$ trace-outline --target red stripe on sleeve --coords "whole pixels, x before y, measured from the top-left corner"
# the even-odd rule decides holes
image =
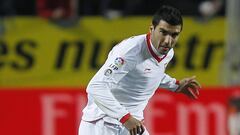
[[[179,79],[178,81],[177,79],[175,84],[179,85],[180,83]]]
[[[129,119],[131,115],[130,114],[129,112],[128,114],[127,114],[120,119],[120,122],[123,124]]]

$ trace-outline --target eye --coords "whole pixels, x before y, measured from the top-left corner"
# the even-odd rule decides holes
[[[175,38],[179,35],[178,33],[175,33],[171,34],[172,37]]]
[[[168,33],[168,32],[163,30],[160,30],[160,34],[161,32],[165,37]]]

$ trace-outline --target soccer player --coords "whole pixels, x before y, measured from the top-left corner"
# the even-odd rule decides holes
[[[197,99],[199,95],[200,84],[196,81],[195,76],[185,78],[179,81],[166,74],[165,71],[167,65],[173,57],[174,53],[173,49],[178,39],[183,27],[183,23],[181,15],[178,9],[176,9],[170,6],[162,6],[153,17],[149,33],[131,37],[122,41],[111,50],[105,63],[91,80],[87,87],[88,99],[87,105],[84,109],[81,123],[79,129],[79,135],[149,135],[143,124],[143,112],[149,100],[158,88],[164,88],[174,92],[182,93],[193,99]]]

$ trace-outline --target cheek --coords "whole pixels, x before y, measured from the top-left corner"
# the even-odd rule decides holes
[[[161,40],[161,36],[158,35],[160,34],[156,34],[155,33],[154,38],[155,43],[159,43]]]
[[[178,38],[174,39],[173,38],[173,43],[175,46],[176,42],[177,44]]]
[[[179,37],[178,35],[174,40],[174,42],[177,42]]]
[[[159,34],[156,32],[155,31],[153,36],[155,41],[157,41],[159,37]]]
[[[164,40],[163,36],[159,36],[158,39],[158,43],[163,43],[164,41]]]
[[[175,47],[175,46],[177,42],[177,40],[173,40],[172,47],[172,48]]]

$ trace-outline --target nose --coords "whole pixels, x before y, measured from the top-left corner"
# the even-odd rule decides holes
[[[169,47],[171,47],[172,41],[172,37],[169,35],[167,35],[164,40],[164,44],[168,46]]]

